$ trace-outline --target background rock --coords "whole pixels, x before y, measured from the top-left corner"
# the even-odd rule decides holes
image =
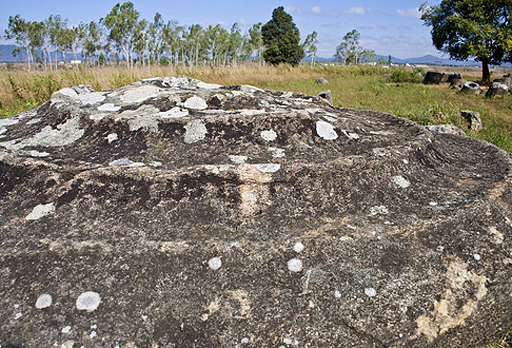
[[[467,82],[466,80],[458,78],[455,78],[451,80],[450,84],[450,88],[457,89],[462,89]]]
[[[480,86],[480,85],[475,82],[466,82],[462,88],[462,90],[461,91],[465,93],[480,94],[483,90]]]
[[[250,86],[220,86],[183,78],[161,78],[142,81],[114,91],[96,92],[68,89],[55,93],[46,104],[0,123],[0,319],[0,345],[26,347],[72,346],[77,347],[293,347],[478,347],[499,338],[512,326],[511,221],[512,217],[511,154],[469,137],[434,133],[414,123],[384,113],[335,108],[319,98],[287,92],[264,91]]]
[[[430,71],[426,73],[426,74],[423,81],[424,84],[439,84],[441,83],[443,78],[443,74],[437,72],[431,71]]]
[[[327,84],[329,83],[328,80],[327,80],[324,78],[318,78],[315,82],[318,84]]]
[[[509,87],[506,83],[498,81],[495,80],[491,85],[487,91],[486,94],[487,97],[501,96],[505,95],[509,93]]]
[[[475,132],[478,132],[483,128],[481,118],[479,113],[477,112],[466,110],[462,110],[461,112],[461,116],[467,120],[468,124],[468,128]]]

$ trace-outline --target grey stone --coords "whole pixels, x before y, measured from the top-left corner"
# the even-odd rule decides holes
[[[443,78],[443,74],[438,72],[432,71],[430,71],[426,73],[426,74],[423,81],[424,84],[439,84],[441,83]]]
[[[499,338],[512,327],[510,291],[512,287],[512,154],[473,138],[439,133],[385,113],[337,108],[313,96],[237,86],[206,85],[189,78],[160,78],[142,81],[104,94],[93,103],[79,103],[81,95],[72,88],[59,93],[28,116],[4,122],[0,154],[0,346],[39,347],[234,347],[238,346],[271,347],[290,345],[301,347],[479,347]],[[185,103],[195,97],[199,98],[189,110]],[[46,157],[31,157],[35,153],[46,153]],[[102,118],[92,118],[102,108]]]
[[[461,90],[467,82],[466,80],[459,78],[455,78],[451,80],[450,84],[450,88],[454,89],[458,89]]]
[[[504,96],[505,95],[509,93],[509,85],[506,84],[506,82],[502,82],[498,81],[495,80],[491,85],[487,91],[486,93],[486,97]]]
[[[318,78],[315,82],[318,84],[327,84],[329,83],[328,80],[327,80],[324,78]]]
[[[461,116],[466,120],[468,124],[468,128],[475,132],[479,132],[483,127],[481,119],[480,114],[477,112],[466,110],[462,110],[461,112]]]
[[[461,90],[461,92],[465,93],[474,94],[480,94],[483,90],[478,83],[469,81],[465,83]]]
[[[454,79],[460,79],[462,78],[460,74],[451,72],[444,72],[442,75],[441,82],[445,82],[452,83],[450,82]]]
[[[327,100],[331,105],[333,101],[332,98],[332,94],[330,90],[327,90],[322,92],[317,95],[318,96],[326,100]]]

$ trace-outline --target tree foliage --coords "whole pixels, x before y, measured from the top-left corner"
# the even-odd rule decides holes
[[[300,44],[300,33],[293,20],[292,16],[285,12],[282,6],[273,10],[272,19],[262,27],[262,37],[265,48],[263,55],[264,60],[272,64],[288,63],[296,66],[304,56],[304,52],[303,48]]]
[[[482,63],[482,82],[490,82],[489,64],[499,64],[505,61],[512,61],[510,53],[512,49],[512,2],[508,0],[442,0],[438,6],[429,6],[425,4],[421,7],[422,15],[421,19],[431,28],[432,41],[435,47],[439,50],[449,54],[454,60],[466,60],[473,58]]]
[[[165,21],[158,12],[152,21],[141,19],[132,2],[116,3],[108,15],[98,21],[93,21],[87,24],[81,23],[76,26],[68,26],[67,20],[58,15],[51,15],[42,22],[32,22],[24,20],[20,15],[9,17],[9,24],[4,36],[8,39],[16,42],[15,52],[21,56],[27,55],[29,68],[33,62],[41,62],[45,68],[55,69],[59,60],[66,60],[66,54],[73,53],[76,58],[79,51],[86,63],[104,64],[107,57],[118,62],[126,61],[129,65],[140,64],[149,68],[154,64],[172,64],[176,65],[207,64],[214,66],[231,64],[235,66],[240,62],[253,56],[255,61],[261,61],[263,48],[262,23],[256,24],[244,32],[236,22],[228,30],[219,25],[204,27],[198,24],[187,26],[180,26],[176,20]]]
[[[353,29],[344,36],[341,43],[337,46],[336,51],[334,58],[343,63],[347,65],[356,64],[373,61],[376,59],[376,55],[374,51],[369,49],[364,49],[360,44],[360,34],[357,30]]]
[[[306,56],[311,57],[311,65],[315,64],[314,63],[314,59],[316,55],[317,51],[317,46],[316,46],[318,42],[317,35],[318,35],[316,31],[313,31],[312,33],[307,36],[303,44],[303,48],[305,52]]]

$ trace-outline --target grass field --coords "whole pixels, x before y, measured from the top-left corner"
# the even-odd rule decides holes
[[[90,85],[97,91],[114,89],[145,78],[161,76],[188,76],[207,82],[226,85],[241,84],[248,84],[266,89],[298,92],[310,95],[315,95],[326,89],[331,90],[334,104],[341,107],[379,111],[388,113],[415,121],[423,125],[448,123],[453,124],[466,131],[468,135],[490,142],[512,153],[512,95],[494,99],[488,99],[483,95],[467,95],[450,89],[448,84],[436,85],[423,85],[421,71],[402,68],[385,69],[381,67],[361,66],[352,67],[320,66],[312,67],[306,65],[295,68],[288,66],[271,67],[252,64],[234,68],[214,69],[207,67],[158,67],[129,69],[117,67],[27,72],[20,70],[0,70],[0,118],[8,117],[43,103],[49,99],[52,93],[62,88],[82,84]],[[479,134],[468,131],[465,121],[460,114],[461,109],[480,112],[484,128]],[[455,69],[465,79],[474,81],[479,79],[481,72],[477,69]],[[508,337],[486,348],[512,348],[512,332]],[[330,82],[326,85],[319,85],[314,82],[318,77],[324,77]],[[500,77],[507,71],[497,70],[492,77]],[[442,68],[438,67],[437,71],[454,70],[454,68]]]

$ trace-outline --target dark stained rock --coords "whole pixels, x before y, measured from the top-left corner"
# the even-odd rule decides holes
[[[430,71],[426,73],[426,74],[423,81],[424,84],[439,84],[441,83],[443,78],[443,74],[438,72],[432,71]]]
[[[444,72],[442,77],[441,82],[445,82],[452,83],[450,82],[454,79],[460,79],[462,78],[460,74],[451,72]]]
[[[113,91],[88,93],[86,89],[63,89],[42,106],[0,122],[0,347],[29,347],[479,347],[500,337],[512,327],[512,214],[511,155],[495,146],[464,136],[434,133],[412,122],[384,113],[335,108],[320,98],[293,93],[265,91],[251,86],[218,86],[183,78],[150,79]]]

